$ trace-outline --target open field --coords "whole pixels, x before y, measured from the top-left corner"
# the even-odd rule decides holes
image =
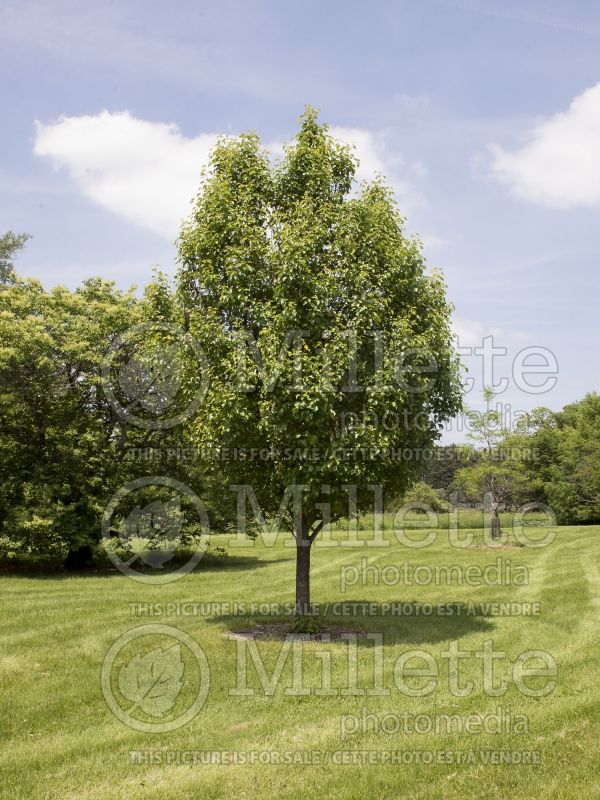
[[[447,532],[436,531],[434,544],[419,550],[401,545],[388,536],[390,547],[317,547],[313,550],[312,593],[336,634],[340,628],[383,635],[383,671],[379,685],[374,680],[375,641],[362,635],[356,640],[357,676],[352,694],[348,641],[300,643],[306,694],[288,694],[292,681],[291,654],[272,696],[263,688],[248,657],[248,684],[254,695],[230,696],[239,679],[236,653],[247,641],[228,637],[228,632],[247,630],[290,621],[283,606],[293,601],[294,551],[282,537],[272,549],[258,542],[223,559],[203,561],[195,572],[167,585],[143,585],[110,570],[73,577],[54,572],[25,575],[5,569],[0,581],[0,671],[2,688],[1,797],[111,800],[143,798],[316,798],[407,797],[444,800],[471,798],[575,798],[600,796],[600,677],[598,627],[600,604],[600,528],[587,527],[558,528],[555,541],[545,548],[450,548]],[[210,688],[199,714],[184,726],[160,734],[134,729],[111,713],[101,687],[102,664],[111,645],[126,631],[154,622],[182,630],[201,646],[210,670]],[[231,754],[270,753],[259,758],[322,758],[323,764],[153,764],[130,752],[147,750],[177,754],[186,751],[226,751]],[[559,665],[555,689],[546,696],[527,696],[511,667],[521,652],[545,650]],[[439,670],[434,690],[422,697],[409,696],[427,683],[429,677],[407,677],[400,691],[393,670],[401,653],[418,649],[432,655]],[[506,721],[500,733],[446,731],[447,715],[494,715],[500,707]],[[465,568],[496,566],[501,558],[502,584],[468,585]],[[407,563],[428,567],[431,580],[409,586],[393,569]],[[283,642],[269,637],[255,644],[271,676]],[[491,751],[534,752],[534,764],[494,765]],[[460,659],[458,683],[464,696],[457,696],[445,653],[454,641],[466,655]],[[390,751],[403,751],[410,763],[332,764],[334,760],[368,758],[380,762]],[[487,640],[500,656],[494,662],[493,687],[486,684],[481,653]],[[331,694],[315,694],[326,658],[323,651],[331,653]],[[420,733],[401,727],[419,714],[443,729]],[[196,689],[186,657],[180,701],[184,705]],[[252,603],[282,604],[271,617],[247,608]],[[539,690],[549,679],[529,677],[523,683]],[[230,603],[210,609],[177,603]],[[524,586],[513,580],[516,566],[527,578]],[[457,566],[449,586],[443,565]],[[515,730],[514,717],[526,718],[525,730]],[[481,605],[494,602],[535,605],[506,607]],[[128,709],[137,720],[153,720],[140,711]],[[381,571],[364,571],[364,558]],[[232,613],[235,604],[246,604],[245,613]],[[161,604],[154,615],[143,604]],[[385,732],[394,727],[403,714],[400,730]],[[351,605],[323,607],[341,601]]]

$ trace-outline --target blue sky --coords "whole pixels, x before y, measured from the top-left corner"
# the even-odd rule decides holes
[[[365,177],[381,168],[394,186],[409,229],[422,235],[429,264],[443,269],[456,310],[456,326],[462,346],[476,346],[489,334],[508,354],[497,359],[497,377],[509,378],[500,400],[519,410],[545,404],[555,409],[600,386],[597,301],[600,242],[600,5],[592,2],[449,0],[344,1],[186,2],[9,2],[0,4],[0,96],[3,118],[0,128],[0,230],[29,231],[35,236],[18,262],[21,273],[72,286],[88,275],[101,274],[123,285],[146,283],[154,263],[173,273],[177,222],[186,213],[205,157],[216,135],[255,128],[274,151],[293,134],[304,103],[316,105],[340,137],[356,142]],[[511,372],[515,355],[527,347],[546,347],[558,360],[558,377],[550,391],[536,394],[519,386]],[[476,383],[467,400],[476,406],[482,382],[481,359],[465,357]]]

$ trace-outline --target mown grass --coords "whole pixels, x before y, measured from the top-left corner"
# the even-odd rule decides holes
[[[462,508],[449,512],[436,512],[432,509],[427,513],[409,509],[405,511],[387,512],[381,515],[383,527],[388,530],[401,529],[407,530],[425,528],[434,528],[442,530],[466,530],[483,529],[489,526],[489,522],[483,510]],[[544,511],[528,511],[521,515],[512,511],[507,511],[499,513],[502,529],[512,530],[515,523],[524,527],[544,527],[551,526],[554,521]],[[372,530],[374,525],[374,514],[368,514],[358,518],[355,524],[358,529],[364,531]],[[347,520],[341,520],[332,526],[334,530],[345,530],[348,525]]]
[[[358,545],[342,546],[340,534],[332,534],[331,545],[313,550],[312,593],[328,625],[383,635],[383,686],[390,694],[315,694],[326,650],[331,660],[332,691],[348,688],[348,644],[342,641],[302,643],[304,684],[312,690],[308,695],[285,694],[292,682],[291,658],[272,697],[265,693],[250,665],[247,684],[256,690],[252,696],[231,696],[236,683],[236,650],[245,643],[228,637],[230,631],[246,631],[291,621],[280,605],[270,614],[249,607],[253,603],[287,604],[293,600],[294,552],[286,535],[267,548],[259,539],[246,549],[218,540],[230,552],[229,558],[208,560],[182,579],[163,586],[139,584],[106,567],[88,575],[68,575],[52,569],[28,575],[7,566],[0,581],[0,671],[2,690],[1,797],[22,799],[217,798],[412,798],[455,800],[466,798],[572,798],[600,796],[600,677],[598,635],[600,599],[600,528],[592,527],[527,530],[535,541],[556,530],[556,540],[548,547],[485,548],[480,530],[469,547],[450,547],[448,532],[420,530],[410,534],[417,543],[431,533],[434,542],[416,549],[386,532],[388,546],[368,547],[369,532],[360,532]],[[102,694],[100,677],[103,660],[114,641],[131,627],[158,622],[183,630],[201,645],[211,669],[211,685],[204,707],[192,722],[174,731],[159,734],[134,731],[111,714]],[[131,762],[131,751],[202,751],[299,753],[316,752],[330,759],[341,751],[377,754],[390,751],[443,753],[447,762],[364,765],[301,764],[176,765]],[[465,715],[494,713],[498,707],[529,720],[526,733],[385,733],[374,725],[342,738],[340,717],[367,713],[377,715]],[[512,680],[512,663],[523,650],[547,650],[559,664],[555,690],[546,697],[525,697]],[[460,665],[461,687],[473,684],[471,692],[459,698],[450,690],[447,659],[441,655],[455,641],[465,653],[480,652],[486,639],[507,656],[495,664],[494,682],[507,681],[506,693],[495,697],[485,690],[481,658],[464,658]],[[439,666],[438,686],[425,697],[411,697],[397,689],[393,671],[399,655],[416,648],[431,654]],[[468,567],[484,568],[499,564],[527,569],[527,584],[472,585],[460,577]],[[391,580],[395,570],[408,563],[428,567],[432,575],[448,566],[460,568],[449,583],[441,579],[420,585]],[[539,752],[539,765],[496,765],[482,762],[480,753],[501,750]],[[373,644],[362,636],[357,640],[358,688],[373,688]],[[273,670],[282,646],[275,638],[255,643],[268,671]],[[539,603],[539,614],[506,615],[491,602]],[[189,606],[203,613],[167,614],[168,605],[181,611],[181,603],[230,604],[230,608]],[[474,764],[449,761],[451,753],[478,753]],[[402,603],[403,613],[389,614],[389,605]]]

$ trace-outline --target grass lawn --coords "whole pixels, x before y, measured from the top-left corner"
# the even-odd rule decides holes
[[[239,680],[237,653],[249,646],[241,633],[256,628],[266,635],[255,643],[270,677],[284,646],[272,624],[290,622],[283,605],[293,600],[295,555],[282,536],[273,548],[258,544],[235,553],[223,536],[216,543],[229,549],[230,557],[203,561],[194,572],[164,586],[138,583],[113,570],[72,576],[50,571],[26,575],[6,567],[1,577],[0,666],[2,701],[0,796],[4,798],[89,798],[110,800],[143,798],[397,798],[404,797],[446,800],[470,798],[600,798],[600,528],[594,527],[558,528],[555,541],[547,548],[452,548],[446,531],[436,531],[436,542],[422,549],[407,548],[388,536],[389,547],[314,547],[311,592],[333,629],[332,642],[298,642],[306,694],[291,694],[293,668],[291,651],[272,695],[263,686],[248,655],[247,685],[254,694],[230,695]],[[157,733],[127,725],[109,709],[101,685],[102,664],[113,643],[130,629],[151,623],[176,627],[201,646],[210,670],[210,686],[199,714],[182,727]],[[514,676],[513,663],[529,649],[547,651],[559,665],[555,689],[545,697],[527,696]],[[182,673],[175,705],[160,718],[131,703],[126,712],[142,723],[177,719],[195,698],[199,673],[184,635],[180,649]],[[178,644],[160,631],[124,644],[107,679],[118,697],[121,686],[116,676],[142,652],[164,652]],[[432,692],[413,697],[432,677],[400,675],[402,691],[396,683],[399,656],[415,649],[431,654],[439,672]],[[526,585],[466,585],[464,568],[498,564],[527,575]],[[493,686],[485,685],[484,658],[469,654],[460,660],[458,697],[444,652],[456,641],[464,654],[482,652],[486,642],[505,655],[494,660]],[[429,567],[458,566],[450,586],[443,578],[409,586],[393,570],[407,563]],[[499,708],[507,721],[500,733],[444,729],[450,714],[464,721],[472,715],[492,716]],[[165,759],[204,758],[207,751],[247,763],[165,763]],[[339,628],[361,632],[354,644],[335,639]],[[494,758],[522,759],[519,753],[540,763],[494,764]],[[248,607],[263,602],[279,605],[270,616]],[[543,687],[549,678],[523,678],[529,689]],[[531,604],[532,613],[514,613],[528,606],[489,606],[500,602]],[[324,664],[330,664],[330,694],[323,690]],[[374,663],[383,654],[379,683],[374,681]],[[364,558],[381,571],[359,572]],[[382,634],[382,651],[365,634]],[[407,730],[418,716],[426,732]],[[259,763],[300,759],[311,763]],[[347,601],[345,609],[324,605]],[[514,718],[526,718],[517,731]],[[424,667],[423,659],[406,664]]]

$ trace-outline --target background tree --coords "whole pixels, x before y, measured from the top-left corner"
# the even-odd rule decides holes
[[[181,426],[164,430],[147,430],[127,423],[118,414],[103,389],[102,366],[112,343],[137,325],[146,321],[171,322],[174,304],[166,279],[158,274],[139,299],[133,289],[122,292],[111,283],[93,277],[73,292],[61,286],[47,292],[37,280],[24,280],[15,275],[14,279],[0,287],[0,464],[0,554],[63,558],[69,566],[85,567],[100,537],[100,521],[105,505],[113,493],[130,480],[157,472],[155,461],[131,458],[139,449],[175,450],[186,446]],[[190,485],[199,494],[205,494],[205,485],[195,461],[169,460],[169,475]],[[212,508],[212,523],[220,521]]]
[[[416,511],[421,511],[424,513],[429,510],[439,513],[448,513],[451,509],[451,505],[442,495],[443,490],[439,489],[435,489],[426,482],[421,481],[416,483],[406,491],[401,499],[400,506],[414,505]]]
[[[457,495],[457,487],[455,481],[457,472],[464,467],[475,464],[478,459],[478,455],[471,444],[452,444],[448,445],[436,445],[431,452],[431,457],[424,461],[422,480],[431,487],[442,492],[443,498],[452,495]]]
[[[556,515],[560,524],[595,523],[600,522],[600,395],[591,392],[580,401],[567,405],[559,412],[552,412],[547,409],[537,409],[525,433],[536,458],[525,465],[534,484]]]
[[[460,387],[444,285],[439,273],[427,272],[418,240],[408,238],[391,192],[381,180],[361,186],[361,193],[351,194],[357,164],[351,149],[334,141],[311,108],[303,115],[299,133],[280,164],[273,167],[254,133],[217,144],[192,216],[182,229],[179,244],[179,293],[190,332],[203,344],[210,364],[210,387],[200,412],[190,427],[190,436],[200,447],[270,451],[271,459],[227,458],[210,465],[228,485],[250,485],[266,514],[276,515],[287,487],[298,487],[303,503],[284,512],[296,541],[296,612],[300,617],[310,610],[310,547],[329,517],[332,521],[348,515],[348,485],[356,486],[352,503],[356,512],[373,506],[373,483],[400,494],[417,474],[418,459],[399,462],[394,449],[417,450],[431,446],[442,422],[460,409]],[[406,416],[408,423],[389,431],[373,423],[387,411]],[[366,411],[363,421],[349,427],[341,426],[342,413]],[[256,356],[245,360],[241,379],[240,341]],[[362,451],[380,451],[375,458],[344,457],[344,451],[358,454]],[[319,455],[286,457],[286,450]],[[280,356],[287,341],[294,356]],[[418,415],[429,423],[412,424]]]
[[[526,477],[523,471],[521,461],[507,444],[510,432],[502,426],[501,412],[491,407],[494,397],[493,390],[486,388],[482,394],[487,407],[481,412],[471,410],[468,414],[470,421],[470,431],[467,435],[471,442],[479,446],[476,450],[477,462],[457,471],[454,484],[468,496],[480,500],[488,505],[490,513],[490,535],[493,540],[501,539],[501,530],[499,512],[501,507],[513,501],[522,494],[526,487]]]
[[[76,550],[98,537],[98,521],[104,493],[119,470],[115,450],[119,438],[116,434],[114,412],[99,389],[101,361],[110,341],[135,320],[137,301],[132,293],[120,293],[110,284],[94,278],[73,293],[61,286],[47,293],[38,281],[17,279],[0,291],[0,335],[3,345],[0,355],[0,471],[2,478],[0,496],[0,531],[7,549],[37,555],[57,555]]]
[[[16,279],[16,274],[14,266],[14,257],[20,251],[31,237],[28,233],[20,234],[16,234],[11,231],[9,231],[0,238],[0,286],[14,283]]]
[[[490,537],[495,540],[500,539],[502,534],[501,530],[499,512],[501,508],[512,503],[526,491],[526,479],[523,473],[519,461],[509,458],[495,463],[485,456],[481,461],[472,466],[461,469],[457,474],[456,481],[458,486],[468,496],[473,498],[482,499],[490,512]]]

